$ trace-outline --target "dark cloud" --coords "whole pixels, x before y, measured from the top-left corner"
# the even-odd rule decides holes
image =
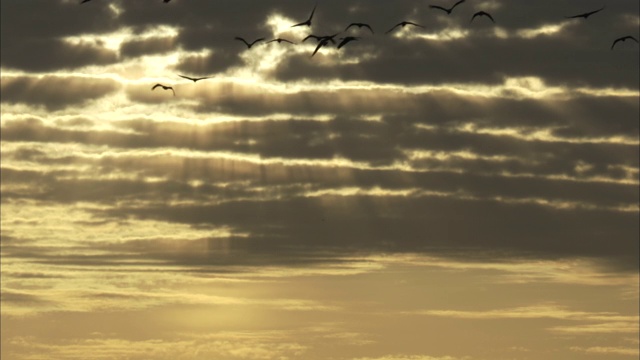
[[[39,296],[27,293],[9,290],[3,290],[0,298],[2,302],[6,304],[10,304],[13,306],[22,306],[38,304],[45,304],[50,302]]]
[[[38,39],[26,39],[19,41],[10,40],[3,44],[3,49],[1,61],[4,67],[35,72],[40,72],[53,71],[63,69],[72,69],[90,65],[104,65],[116,63],[118,57],[116,52],[104,48],[102,44],[86,42],[73,44],[63,40],[53,39]]]
[[[115,15],[108,7],[108,3],[92,4],[91,10],[70,1],[56,1],[36,0],[28,2],[12,1],[3,2],[1,6],[1,34],[2,49],[0,61],[3,67],[29,71],[42,72],[76,68],[89,65],[101,65],[112,64],[117,61],[117,54],[105,48],[104,44],[89,42],[65,42],[64,37],[75,36],[83,34],[102,34],[116,30],[118,26]]]
[[[99,34],[117,30],[119,26],[115,13],[109,9],[109,3],[95,1],[91,4],[79,6],[77,1],[61,1],[33,0],[28,2],[18,1],[6,1],[1,3],[1,35],[3,51],[7,41],[14,39],[22,40],[27,39],[49,39],[67,36],[73,36],[84,33]]]
[[[123,57],[136,57],[167,52],[175,49],[175,38],[167,37],[155,37],[150,39],[128,41],[121,44],[120,51],[120,55]]]
[[[424,84],[469,83],[498,84],[505,77],[518,77],[535,76],[552,85],[564,85],[604,87],[617,86],[637,89],[639,74],[636,64],[639,58],[637,51],[625,51],[612,54],[609,48],[614,35],[597,43],[577,44],[572,36],[541,36],[531,39],[516,38],[506,39],[497,39],[492,35],[475,34],[471,33],[469,37],[445,42],[417,39],[403,41],[395,38],[385,39],[369,37],[343,48],[351,58],[359,61],[339,61],[332,67],[320,66],[318,58],[305,55],[293,55],[285,59],[274,73],[274,77],[282,82],[305,79],[317,81],[331,79],[372,81],[376,82],[415,85]],[[600,69],[596,74],[592,73],[593,68]],[[574,63],[566,59],[575,59]]]
[[[181,206],[168,208],[120,208],[102,215],[118,218],[127,216],[197,225],[229,226],[234,229],[252,234],[248,239],[232,239],[244,251],[277,257],[310,253],[322,254],[323,250],[367,252],[385,251],[410,252],[448,252],[454,250],[491,249],[506,256],[541,256],[547,258],[584,256],[593,257],[613,257],[619,260],[618,266],[630,270],[638,267],[636,255],[639,246],[635,238],[639,229],[635,213],[616,213],[582,210],[567,211],[550,209],[534,205],[510,205],[492,201],[470,201],[436,197],[409,200],[403,197],[386,198],[326,196],[322,199],[296,199],[281,201],[230,202],[215,206]],[[209,256],[213,264],[217,256]],[[207,261],[199,260],[197,264],[202,265]],[[247,223],[246,218],[254,219]]]
[[[119,123],[121,127],[129,132],[50,127],[37,120],[10,121],[3,127],[2,140],[9,141],[79,143],[94,145],[105,145],[127,149],[163,148],[168,149],[186,149],[200,151],[230,151],[238,154],[259,155],[264,158],[290,158],[326,160],[338,157],[375,166],[391,165],[395,162],[408,162],[418,169],[444,171],[452,170],[486,174],[508,173],[513,175],[560,176],[577,179],[587,179],[598,177],[633,180],[638,174],[629,173],[623,168],[635,168],[638,161],[637,146],[632,144],[602,143],[559,141],[527,140],[507,135],[478,134],[447,128],[419,131],[409,123],[393,118],[381,122],[341,119],[326,122],[295,120],[288,121],[232,122],[201,126],[166,122],[160,123],[146,120]],[[442,153],[438,156],[410,159],[411,151],[425,151]],[[14,155],[17,160],[34,155],[33,150],[23,149]],[[476,158],[463,158],[455,152],[475,154]],[[57,160],[44,158],[42,163],[49,164]]]
[[[2,86],[2,102],[13,103],[21,103],[30,105],[43,106],[50,110],[58,110],[69,106],[80,105],[90,100],[94,100],[107,95],[116,91],[120,86],[116,81],[107,79],[56,76],[48,75],[40,78],[32,77],[3,77]]]

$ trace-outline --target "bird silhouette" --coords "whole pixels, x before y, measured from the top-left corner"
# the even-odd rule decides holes
[[[459,1],[455,3],[452,7],[448,8],[449,9],[440,6],[434,5],[429,5],[429,7],[435,9],[439,9],[446,12],[449,16],[450,15],[454,8],[462,3],[466,1],[467,0],[459,0]]]
[[[625,36],[615,39],[611,47],[611,50],[613,50],[614,46],[619,42],[623,42],[627,40],[628,39],[634,40],[637,44],[639,42],[637,39],[632,36],[628,35],[626,36]]]
[[[488,13],[483,11],[478,11],[480,12],[476,12],[472,17],[470,21],[471,22],[478,16],[485,16],[489,18],[494,24],[495,22],[495,21],[492,16]]]
[[[273,39],[269,41],[267,41],[267,43],[276,42],[280,43],[282,42],[286,42],[292,44],[296,44],[294,43],[293,42],[286,39],[280,38],[276,38],[274,39]]]
[[[603,10],[605,8],[603,5],[603,7],[597,10],[592,11],[576,15],[570,16],[565,16],[565,18],[582,18],[586,19],[590,16]]]
[[[346,27],[344,31],[347,31],[350,27],[355,26],[359,27],[357,28],[361,28],[363,27],[367,28],[371,31],[372,35],[374,32],[371,27],[371,26],[365,23],[351,23]]]
[[[164,3],[168,3],[172,0],[163,0]]]
[[[79,3],[82,4],[90,1],[92,0],[83,0]]]
[[[173,92],[173,96],[175,96],[175,92],[173,88],[174,87],[168,86],[163,85],[159,83],[155,85],[150,89],[153,90],[158,87],[162,87],[165,90],[171,90]]]
[[[248,42],[244,39],[240,37],[235,37],[235,39],[243,42],[249,49],[256,43],[265,39],[263,38],[261,38],[257,39],[250,43]]]
[[[317,6],[317,2],[316,4],[312,10],[312,11],[309,17],[306,21],[292,25],[291,27],[304,26],[306,26],[305,25],[310,27],[313,16]]]
[[[194,83],[200,80],[208,79],[211,77],[203,77],[195,78],[182,75],[179,74],[178,76],[189,80],[192,80]]]
[[[392,31],[396,28],[400,26],[404,28],[407,25],[411,25],[419,27],[424,28],[424,26],[408,21],[402,21],[384,33],[386,34],[390,33]]]
[[[344,46],[348,43],[352,41],[359,40],[359,37],[348,36],[340,39],[342,39],[342,41],[337,45],[337,49],[339,49]]]

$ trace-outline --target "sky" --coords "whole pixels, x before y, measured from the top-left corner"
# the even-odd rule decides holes
[[[175,359],[490,360],[513,359],[637,359],[639,355],[639,185],[640,49],[635,40],[613,41],[627,35],[640,38],[640,4],[631,0],[466,0],[449,14],[428,5],[453,6],[454,0],[170,0],[90,0],[3,0],[0,5],[1,143],[1,358],[6,359]],[[310,35],[358,38],[340,48],[326,40],[321,47]],[[235,37],[251,40],[265,38],[249,48]],[[587,19],[569,17],[604,8]],[[307,19],[314,9],[311,26],[291,26]],[[369,24],[372,29],[348,27],[354,21]],[[496,23],[483,16],[472,18],[477,11],[489,12]],[[403,20],[420,25],[395,28]],[[193,82],[178,75],[207,78]],[[281,37],[294,43],[267,41]]]

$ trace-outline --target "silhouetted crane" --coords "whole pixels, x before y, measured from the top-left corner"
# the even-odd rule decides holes
[[[605,8],[603,5],[603,7],[597,10],[592,11],[581,14],[570,16],[565,16],[565,18],[582,18],[586,19],[590,16],[603,10]]]
[[[449,9],[439,6],[435,5],[431,5],[428,7],[435,9],[439,9],[446,12],[449,16],[450,15],[454,8],[464,2],[466,1],[464,0],[459,0],[459,1],[455,3],[452,7],[448,8]]]
[[[402,21],[384,33],[386,34],[390,33],[392,31],[396,28],[400,26],[404,28],[407,25],[411,25],[419,27],[424,28],[424,26],[408,21]]]
[[[317,6],[317,2],[316,4],[312,10],[312,11],[309,17],[306,21],[296,24],[295,24],[290,27],[305,26],[303,25],[310,26],[311,26],[311,22],[315,11]]]
[[[626,36],[625,36],[615,39],[611,47],[611,50],[613,50],[614,46],[619,42],[623,42],[627,40],[628,39],[634,40],[637,44],[638,42],[638,40],[632,36],[628,35]]]
[[[200,80],[208,79],[211,77],[204,77],[194,78],[178,74],[180,75],[177,76],[179,76],[186,79],[191,80],[195,83],[196,82]]]
[[[282,43],[280,42],[285,42],[289,43],[294,44],[293,42],[286,39],[280,38],[277,38],[273,39],[269,41],[266,42],[268,43],[275,42]]]
[[[489,18],[494,24],[495,22],[495,21],[492,16],[488,13],[483,11],[478,11],[480,12],[476,12],[472,17],[470,21],[471,22],[478,16],[485,16]]]
[[[351,23],[346,27],[344,31],[347,31],[350,27],[355,26],[359,27],[357,28],[361,28],[363,27],[367,28],[371,31],[372,35],[374,32],[371,27],[371,26],[365,23]]]
[[[175,92],[173,88],[174,87],[168,86],[163,85],[159,83],[152,87],[152,91],[153,90],[158,87],[162,87],[165,90],[171,90],[173,92],[173,96],[175,96]]]
[[[235,37],[235,39],[243,42],[249,49],[256,43],[265,39],[263,38],[261,38],[257,39],[250,43],[248,42],[244,39],[240,37]]]

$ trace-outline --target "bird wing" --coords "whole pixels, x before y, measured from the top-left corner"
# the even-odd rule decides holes
[[[307,36],[301,41],[303,42],[310,38],[314,38],[318,40],[319,38],[318,36],[311,34]]]
[[[415,26],[417,26],[423,28],[425,27],[419,24],[407,21],[406,20],[405,24],[409,24]]]
[[[403,23],[399,23],[397,24],[393,27],[387,31],[386,30],[385,34],[389,33],[399,26],[403,25],[401,24]]]
[[[363,24],[361,25],[369,29],[373,35],[374,32],[370,25],[366,24]]]
[[[162,85],[158,83],[159,84],[154,85],[151,89],[153,90],[158,87],[162,87],[164,85]]]
[[[436,5],[429,5],[429,7],[435,9],[439,9],[446,12],[450,12],[448,11],[450,10],[443,7]]]
[[[279,40],[285,42],[289,43],[294,44],[293,42],[286,39],[281,39]]]
[[[603,7],[597,10],[592,11],[585,14],[583,15],[588,16],[589,16],[599,12],[603,10],[604,10],[604,5]]]
[[[638,39],[634,38],[636,37],[631,36],[627,36],[624,38],[629,39],[631,39],[635,41],[637,43],[639,43]]]
[[[623,41],[623,38],[619,38],[615,40],[614,41],[611,47],[611,49],[612,51],[614,47],[618,42]]]
[[[235,39],[243,42],[243,44],[244,42],[246,46],[250,47],[250,44],[244,39],[240,37],[235,37]]]
[[[358,26],[358,24],[356,23],[352,23],[350,24],[346,27],[344,31],[347,31],[350,27],[354,26]]]
[[[175,92],[173,88],[174,87],[166,87],[171,90],[173,94],[173,96],[175,96]]]
[[[493,17],[488,13],[486,13],[486,12],[482,14],[485,16],[486,16],[491,19],[492,22],[495,23],[495,21]]]
[[[482,12],[477,12],[474,14],[473,15],[470,21],[471,22],[476,18],[474,17],[481,16],[482,14]]]
[[[324,39],[323,40],[319,42],[317,46],[311,56],[314,56],[316,53],[320,48],[328,43],[328,40]]]
[[[248,46],[252,46],[256,43],[260,41],[262,41],[266,38],[260,38],[255,40]]]
[[[181,75],[179,74],[178,76],[189,80],[195,81],[198,80],[187,76]]]
[[[465,0],[460,0],[454,4],[451,8],[450,10],[452,10],[457,6],[465,2]]]
[[[314,15],[317,5],[317,3],[316,3],[313,8],[311,13],[307,21],[308,22],[310,23]]]
[[[357,40],[357,38],[355,37],[347,37],[343,39],[337,47],[339,49],[351,41]]]

